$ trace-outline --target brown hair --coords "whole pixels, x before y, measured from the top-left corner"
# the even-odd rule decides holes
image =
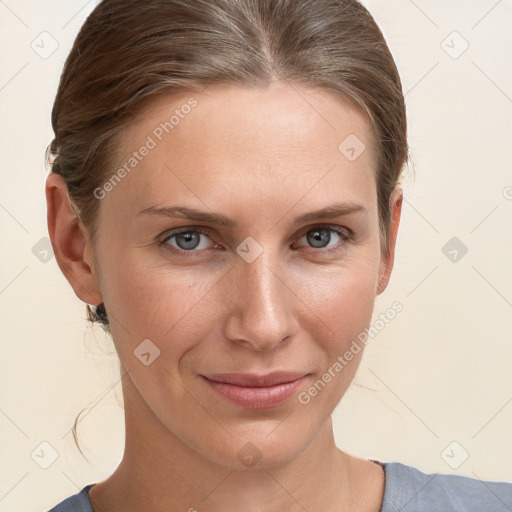
[[[97,235],[99,201],[92,192],[110,176],[116,163],[119,135],[128,127],[145,100],[163,93],[191,91],[214,83],[264,87],[274,80],[321,87],[339,95],[368,115],[378,143],[378,163],[376,171],[381,250],[386,253],[391,222],[390,199],[408,156],[406,110],[399,73],[381,31],[368,11],[356,0],[103,0],[91,13],[80,30],[64,66],[52,112],[52,121],[55,137],[47,149],[46,158],[53,172],[63,176],[74,209],[93,241]],[[93,308],[87,304],[88,321],[99,322],[110,335],[107,312],[103,303]]]

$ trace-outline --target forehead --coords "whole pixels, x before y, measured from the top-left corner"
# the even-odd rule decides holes
[[[370,201],[374,193],[375,181],[376,149],[370,123],[363,113],[336,94],[324,90],[278,82],[266,88],[252,88],[229,85],[211,85],[205,91],[156,96],[143,104],[135,120],[123,134],[120,147],[121,165],[127,162],[131,154],[144,146],[151,147],[137,162],[122,188],[134,203],[162,202],[173,199],[173,192],[179,188],[181,194],[188,183],[190,191],[198,197],[214,197],[235,190],[240,198],[246,189],[262,194],[271,201],[273,193],[298,198],[314,187],[332,194],[336,190],[343,197]]]

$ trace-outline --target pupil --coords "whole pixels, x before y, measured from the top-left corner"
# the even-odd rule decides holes
[[[184,234],[180,234],[176,236],[176,241],[178,246],[182,249],[194,249],[198,245],[199,239],[199,233],[186,233]],[[179,241],[185,239],[184,244]]]
[[[313,230],[308,233],[308,242],[312,244],[315,248],[323,247],[329,243],[330,239],[330,234],[329,230],[324,228],[325,229],[319,229]],[[199,233],[195,233],[187,232],[189,233],[179,234],[176,237],[176,241],[179,247],[185,250],[190,249],[194,249],[198,245],[199,241]],[[185,242],[181,242],[182,239]]]
[[[308,241],[315,247],[322,247],[325,245],[327,245],[330,239],[330,235],[328,230],[324,228],[325,229],[319,229],[311,231],[310,233],[313,233],[313,237],[308,235]]]

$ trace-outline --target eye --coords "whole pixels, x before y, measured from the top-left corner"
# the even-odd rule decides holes
[[[185,253],[198,252],[201,250],[207,250],[210,248],[201,243],[201,237],[209,238],[206,232],[199,230],[186,229],[181,231],[168,233],[163,239],[159,241],[159,245],[164,245],[173,252],[184,254]],[[176,245],[167,243],[173,239]]]
[[[212,249],[213,247],[202,241],[201,237],[210,239],[209,235],[204,230],[187,228],[179,231],[174,231],[165,235],[163,239],[159,240],[158,244],[177,254],[185,255],[189,255]],[[352,232],[347,228],[336,226],[321,225],[310,229],[298,240],[306,239],[307,243],[314,249],[322,250],[329,252],[343,249],[346,244],[352,240]],[[334,243],[329,246],[333,239],[333,234],[335,235],[334,239]]]
[[[306,239],[307,243],[311,244],[312,247],[316,249],[325,249],[328,251],[340,249],[344,245],[351,240],[351,230],[337,226],[324,226],[318,226],[308,230],[299,240]],[[335,236],[335,242],[332,246],[327,245],[332,241],[332,236],[333,232]],[[336,242],[336,238],[342,241]]]

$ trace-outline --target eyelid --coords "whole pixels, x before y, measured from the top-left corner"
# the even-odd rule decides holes
[[[329,229],[337,233],[341,237],[342,242],[334,247],[326,248],[320,248],[308,247],[315,252],[330,252],[343,249],[344,246],[354,240],[354,234],[352,230],[345,226],[323,223],[317,223],[306,227],[301,230],[301,234],[295,238],[295,242],[301,238],[310,231],[317,229]],[[193,232],[202,234],[212,239],[208,229],[201,226],[185,226],[180,228],[176,228],[166,232],[159,236],[157,241],[158,245],[165,245],[168,240],[174,236],[183,233]],[[185,254],[189,255],[196,254],[201,254],[212,249],[193,250],[187,251],[171,246],[168,250],[176,254]]]
[[[346,249],[347,244],[354,242],[354,232],[347,227],[338,225],[323,223],[318,223],[306,227],[302,232],[302,234],[297,239],[297,240],[301,238],[310,231],[317,229],[328,229],[337,233],[342,240],[340,243],[328,248],[320,248],[308,247],[308,249],[316,253],[327,253],[338,252]]]
[[[208,230],[203,227],[199,226],[188,226],[180,228],[176,228],[165,233],[159,236],[157,241],[158,245],[165,245],[168,240],[174,236],[183,233],[188,233],[190,232],[203,234],[204,235],[211,239],[212,238],[209,233]],[[194,250],[187,251],[172,246],[168,249],[172,252],[179,254],[192,254],[197,253],[199,254],[205,251],[207,251],[210,249],[203,249],[198,251]]]
[[[329,228],[336,232],[337,232],[344,236],[349,237],[353,237],[353,231],[350,229],[348,227],[334,224],[322,223],[317,223],[311,225],[304,228],[302,236],[306,233],[313,230],[317,228]]]

